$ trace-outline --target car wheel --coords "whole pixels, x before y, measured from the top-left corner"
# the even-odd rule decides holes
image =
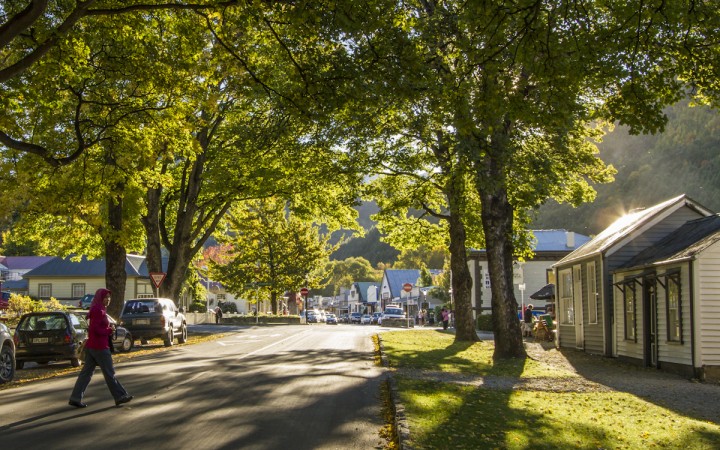
[[[128,352],[129,351],[133,348],[134,344],[132,337],[129,334],[124,337],[120,350],[124,352]]]
[[[8,345],[3,347],[0,351],[0,384],[5,383],[11,381],[14,377],[16,366],[13,351],[11,346]]]
[[[169,347],[173,345],[174,335],[172,328],[170,328],[167,333],[164,339],[164,345],[165,347]]]
[[[24,367],[24,361],[16,361],[16,369],[19,370],[23,369]]]
[[[187,328],[185,324],[182,324],[180,330],[180,334],[178,337],[178,342],[179,344],[183,344],[187,342]]]

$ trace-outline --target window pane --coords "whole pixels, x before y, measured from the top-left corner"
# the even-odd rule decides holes
[[[635,339],[635,292],[630,285],[624,285],[625,301],[625,329],[626,339]]]
[[[672,341],[679,341],[681,336],[681,326],[679,302],[680,302],[679,295],[679,280],[673,279],[672,278],[668,280],[667,287],[668,317],[668,339]]]
[[[595,264],[593,263],[588,265],[587,270],[588,299],[588,317],[589,323],[597,323],[597,299],[598,301],[597,290]]]

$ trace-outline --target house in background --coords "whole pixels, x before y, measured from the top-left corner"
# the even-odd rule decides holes
[[[616,316],[619,305],[625,304],[622,295],[617,299],[616,294],[630,291],[613,287],[613,273],[623,267],[644,250],[655,245],[688,222],[713,215],[711,211],[686,196],[682,195],[651,207],[632,212],[620,218],[586,244],[568,255],[554,265],[556,276],[556,320],[558,332],[556,336],[558,346],[581,349],[588,352],[610,356],[618,356],[618,349],[626,345],[617,343],[616,328],[621,321]]]
[[[54,258],[51,256],[0,256],[0,282],[2,286],[2,290],[21,295],[29,295],[29,289],[28,282],[22,277],[25,273],[47,262]]]
[[[100,288],[105,287],[105,263],[104,259],[91,260],[84,256],[76,262],[68,258],[53,257],[43,264],[25,273],[23,277],[28,283],[28,294],[33,297],[45,300],[53,297],[65,304],[74,304],[86,294],[93,293]],[[125,268],[127,275],[124,300],[135,298],[149,298],[155,296],[154,287],[149,276],[144,256],[136,255],[127,255]]]
[[[701,379],[720,380],[720,215],[715,215],[687,222],[661,240],[645,249],[613,272],[614,293],[617,299],[614,305],[614,328],[615,355],[619,358],[634,360],[647,367],[654,367]]]
[[[529,295],[539,290],[548,284],[555,282],[552,266],[557,262],[590,241],[590,237],[567,230],[531,230],[535,237],[534,255],[531,259],[514,263],[514,293],[519,305],[530,303]],[[487,313],[491,312],[491,286],[488,268],[487,254],[485,249],[478,250],[470,249],[468,257],[468,265],[473,280],[471,293],[472,305],[476,314]],[[535,308],[544,308],[547,300],[532,302]]]
[[[350,289],[348,299],[348,304],[350,308],[350,312],[366,312],[371,315],[373,312],[380,311],[380,284],[376,282],[366,282],[354,282]]]
[[[417,302],[420,296],[419,288],[416,285],[420,276],[420,270],[416,269],[386,269],[384,271],[380,289],[380,300],[381,304],[379,310],[384,310],[386,304],[401,304],[407,313],[412,313],[413,305],[417,310]],[[410,292],[403,290],[404,284],[409,284],[413,287]],[[407,310],[410,305],[410,311]]]
[[[234,303],[236,307],[237,312],[243,314],[249,314],[254,312],[255,304],[251,305],[246,299],[238,298],[234,294],[227,292],[224,285],[218,281],[210,280],[200,272],[199,275],[200,282],[206,290],[207,294],[206,302],[209,310],[214,310],[215,307],[221,304]],[[192,301],[188,296],[177,300],[178,304],[185,307],[187,310]],[[261,302],[259,311],[265,311],[269,308],[270,302]]]

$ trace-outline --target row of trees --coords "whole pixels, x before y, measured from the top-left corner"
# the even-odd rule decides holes
[[[389,0],[261,2],[211,1],[165,3],[153,0],[71,2],[46,0],[8,2],[2,7],[0,33],[0,143],[4,146],[0,163],[0,187],[8,196],[18,232],[37,240],[61,242],[52,252],[106,254],[108,287],[123,293],[125,252],[146,249],[150,271],[162,271],[163,249],[169,256],[164,294],[176,296],[201,245],[217,230],[246,233],[232,208],[250,210],[255,200],[277,198],[294,216],[324,224],[327,230],[354,227],[352,206],[360,196],[377,199],[381,229],[396,248],[444,245],[449,249],[458,341],[477,340],[471,310],[466,247],[487,248],[497,358],[524,356],[512,286],[512,260],[526,248],[528,212],[551,199],[576,205],[593,199],[592,184],[611,181],[614,170],[597,157],[595,144],[608,124],[618,121],[634,132],[659,132],[666,121],[661,109],[689,93],[698,101],[713,103],[717,98],[719,6],[714,2],[659,2],[598,0],[502,1],[469,2],[424,0],[397,3]],[[252,263],[239,257],[233,266],[249,272]]]

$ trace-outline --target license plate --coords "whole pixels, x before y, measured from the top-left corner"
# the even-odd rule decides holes
[[[32,341],[34,344],[47,343],[49,342],[49,339],[46,337],[42,338],[33,338]]]
[[[150,322],[149,319],[134,319],[133,322],[134,325],[149,325]]]

